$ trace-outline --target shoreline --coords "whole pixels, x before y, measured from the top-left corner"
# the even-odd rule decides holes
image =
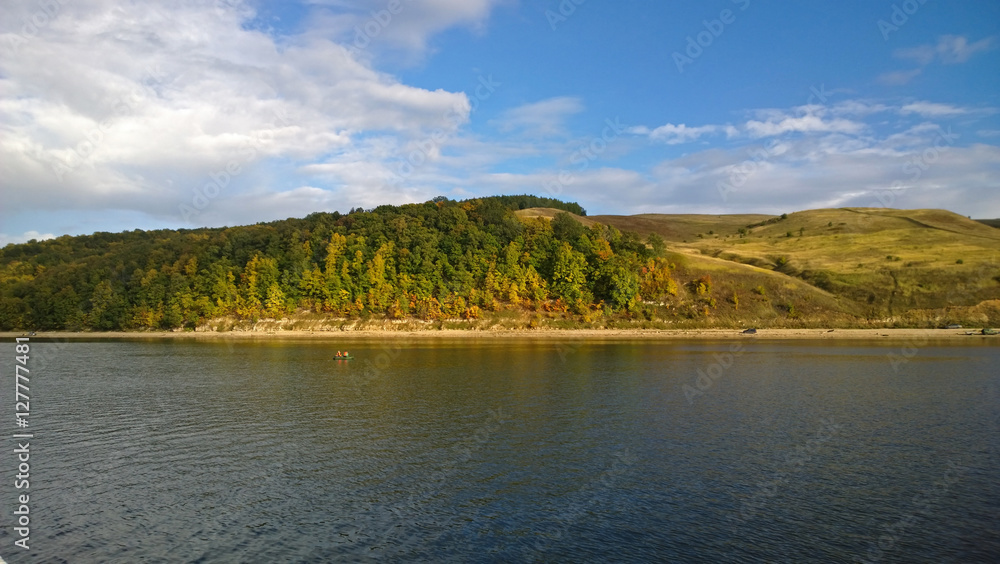
[[[388,330],[311,331],[307,330],[214,332],[174,331],[144,332],[68,332],[64,331],[38,332],[29,338],[36,340],[132,340],[136,339],[249,340],[297,339],[310,340],[424,339],[485,340],[521,339],[526,340],[716,340],[720,339],[763,340],[870,340],[961,339],[979,341],[993,337],[1000,343],[1000,336],[978,335],[966,335],[971,329],[784,329],[758,329],[756,334],[743,334],[739,329],[678,329],[662,330],[640,329],[588,329],[556,330],[548,329],[495,331],[449,330],[396,331]],[[0,332],[0,338],[7,340],[31,335],[23,332]]]

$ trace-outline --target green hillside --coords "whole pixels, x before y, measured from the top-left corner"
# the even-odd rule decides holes
[[[640,310],[639,292],[658,298],[670,280],[667,264],[634,235],[598,225],[588,230],[576,222],[521,221],[512,211],[535,206],[558,207],[581,215],[586,212],[577,204],[532,196],[503,196],[458,202],[440,198],[424,203],[338,213],[316,213],[307,217],[234,228],[103,233],[6,246],[0,252],[0,329],[138,330],[249,327],[265,319],[415,320],[437,322],[536,312],[574,313],[582,318],[637,315]]]
[[[804,211],[785,215],[685,215],[589,216],[576,204],[531,196],[505,196],[456,202],[441,198],[426,203],[329,213],[241,227],[104,233],[7,246],[0,250],[0,330],[122,330],[339,329],[364,327],[501,329],[547,327],[811,327],[1000,325],[1000,230],[943,210],[836,209]]]

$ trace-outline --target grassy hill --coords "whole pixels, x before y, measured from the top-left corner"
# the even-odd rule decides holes
[[[255,330],[285,328],[328,330],[364,327],[498,329],[538,328],[839,327],[891,326],[932,327],[953,323],[975,326],[1000,326],[1000,230],[946,211],[853,208],[813,210],[781,215],[686,215],[586,216],[580,205],[526,195],[452,201],[442,198],[423,203],[326,213],[243,227],[103,233],[10,245],[0,249],[0,330]]]
[[[741,291],[762,286],[765,294],[783,306],[775,309],[793,310],[802,318],[819,309],[826,309],[833,318],[856,316],[889,324],[920,325],[949,323],[1000,324],[1000,230],[944,210],[900,210],[876,208],[846,208],[802,211],[781,216],[753,215],[683,215],[645,214],[633,216],[590,216],[585,219],[646,235],[654,233],[663,238],[671,252],[685,257],[693,272],[711,269],[722,293],[735,292],[742,300]],[[545,209],[517,212],[551,218],[558,210]],[[752,304],[763,294],[751,293]],[[709,256],[718,262],[705,263]]]

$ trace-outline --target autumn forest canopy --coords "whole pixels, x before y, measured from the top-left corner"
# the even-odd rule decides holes
[[[571,312],[582,316],[591,311],[636,312],[642,299],[657,300],[678,290],[663,256],[664,242],[655,234],[645,238],[597,223],[587,228],[568,214],[559,214],[552,220],[518,218],[513,211],[533,207],[557,208],[583,217],[585,212],[579,205],[535,196],[501,196],[461,201],[439,198],[425,203],[328,213],[243,227],[101,233],[7,246],[0,251],[0,329],[137,330],[191,328],[221,316],[249,322],[307,312],[342,318],[476,319],[486,312],[529,308]]]

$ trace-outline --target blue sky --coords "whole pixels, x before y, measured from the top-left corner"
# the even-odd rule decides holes
[[[421,202],[441,194],[456,199],[503,193],[530,193],[580,202],[591,213],[772,213],[826,207],[943,208],[974,217],[1000,217],[1000,3],[982,0],[876,0],[817,3],[751,0],[602,2],[597,0],[318,0],[303,2],[192,1],[129,3],[100,0],[50,0],[37,3],[1,2],[0,59],[0,243],[96,231],[234,225],[389,203]]]

